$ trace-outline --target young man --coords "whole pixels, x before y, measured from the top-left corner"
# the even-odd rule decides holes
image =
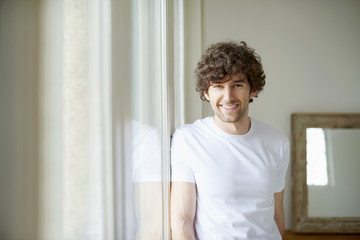
[[[265,77],[260,58],[246,43],[222,42],[213,45],[206,51],[197,67],[197,90],[200,94],[202,100],[208,100],[214,112],[214,116],[198,120],[193,123],[181,127],[176,130],[173,137],[171,155],[172,162],[171,217],[172,239],[177,240],[196,239],[203,240],[257,239],[280,240],[284,230],[283,194],[285,183],[285,176],[289,160],[289,142],[286,136],[281,132],[248,116],[249,103],[262,90],[265,83]]]

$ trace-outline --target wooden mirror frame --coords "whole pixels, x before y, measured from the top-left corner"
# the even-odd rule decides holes
[[[360,128],[360,114],[328,114],[306,113],[294,113],[292,116],[292,201],[293,205],[292,210],[292,230],[297,233],[360,233],[360,217],[308,217],[308,190],[306,180],[306,128]]]

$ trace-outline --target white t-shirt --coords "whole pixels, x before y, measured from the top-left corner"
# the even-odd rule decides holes
[[[245,135],[234,135],[224,132],[216,125],[211,117],[208,117],[178,128],[173,135],[171,155],[172,175],[172,182],[191,182],[196,184],[197,190],[197,206],[195,222],[195,228],[199,240],[262,239],[272,240],[281,239],[280,233],[274,220],[274,193],[283,191],[285,184],[285,177],[289,160],[289,142],[287,137],[281,132],[252,118],[250,130]]]

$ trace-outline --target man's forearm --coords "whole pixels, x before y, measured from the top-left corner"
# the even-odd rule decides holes
[[[172,240],[195,240],[195,233],[194,224],[196,208],[196,189],[194,183],[184,183],[172,183],[171,188],[171,222]]]
[[[195,240],[195,233],[193,224],[187,223],[184,223],[180,224],[171,224],[172,238],[172,240]]]
[[[279,215],[275,217],[275,221],[276,223],[278,228],[281,235],[282,236],[283,236],[285,228],[285,219],[284,214],[280,215],[282,214]]]
[[[285,218],[283,204],[283,198],[284,190],[281,192],[279,192],[274,194],[275,204],[275,210],[274,219],[280,232],[281,236],[283,236],[285,228]]]

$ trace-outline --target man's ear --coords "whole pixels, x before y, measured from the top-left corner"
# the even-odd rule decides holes
[[[208,89],[207,91],[206,89],[203,93],[207,101],[209,101]]]
[[[250,98],[253,98],[257,96],[258,92],[256,89],[252,89],[250,93]]]

